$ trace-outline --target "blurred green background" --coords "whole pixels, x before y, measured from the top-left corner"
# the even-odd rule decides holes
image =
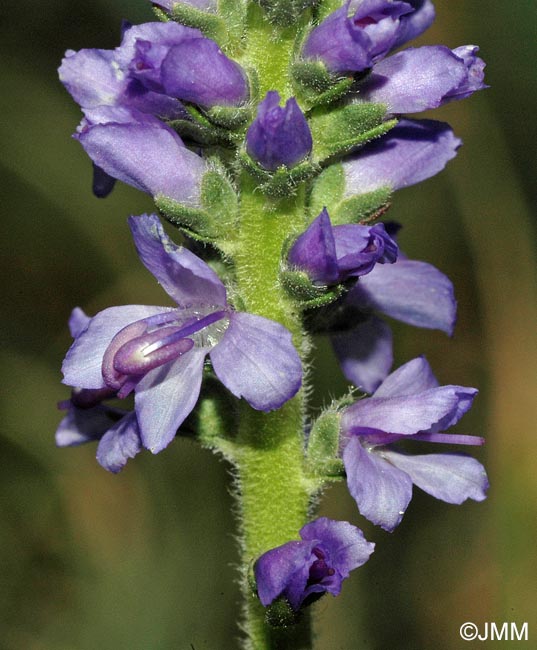
[[[125,186],[118,186],[109,199],[100,202],[90,194],[90,165],[80,146],[70,138],[81,113],[57,80],[56,69],[66,48],[115,47],[122,17],[138,23],[152,16],[146,0],[45,0],[3,0],[1,19],[2,234],[2,309],[0,465],[0,649],[9,650],[231,650],[236,647],[238,600],[230,478],[225,465],[187,440],[180,440],[160,455],[141,454],[120,476],[109,475],[96,464],[92,446],[57,451],[52,437],[61,416],[54,405],[68,394],[60,383],[60,364],[69,342],[66,320],[73,305],[81,305],[91,314],[109,305],[133,303],[159,304],[153,278],[139,265],[125,225],[126,215],[152,209],[148,198]],[[537,302],[534,206],[537,201],[537,121],[533,118],[537,97],[537,14],[533,0],[502,1],[460,0],[437,2],[438,20],[420,43],[480,44],[491,89],[462,103],[451,104],[434,115],[450,122],[466,144],[447,171],[422,185],[398,193],[390,216],[404,224],[401,245],[410,256],[432,262],[453,278],[459,302],[459,322],[453,341],[438,333],[398,327],[395,335],[398,363],[425,352],[442,382],[480,386],[481,392],[474,409],[458,427],[460,432],[487,436],[487,446],[476,454],[487,464],[492,486],[486,503],[449,506],[417,493],[401,526],[392,536],[364,524],[343,485],[329,490],[322,503],[322,513],[359,524],[378,547],[371,560],[346,583],[340,598],[325,597],[315,608],[318,650],[458,649],[466,646],[457,633],[463,621],[528,622],[530,639],[537,639],[537,430]],[[319,361],[315,368],[317,404],[346,389],[328,350],[319,341]],[[511,647],[505,640],[489,647]]]

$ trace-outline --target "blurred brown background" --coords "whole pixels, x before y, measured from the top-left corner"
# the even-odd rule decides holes
[[[69,343],[66,321],[72,306],[79,304],[91,314],[109,305],[135,303],[159,304],[153,279],[138,262],[124,222],[127,215],[152,209],[148,198],[125,186],[119,186],[107,201],[96,200],[90,193],[90,165],[80,146],[69,138],[79,120],[79,110],[58,82],[55,70],[66,48],[115,47],[122,17],[137,23],[152,17],[145,0],[47,0],[43,3],[9,0],[2,5],[1,71],[2,199],[2,308],[0,466],[0,649],[14,650],[231,650],[236,647],[237,589],[233,564],[237,560],[227,467],[187,440],[178,441],[157,457],[142,453],[120,476],[109,475],[95,463],[93,447],[57,451],[52,438],[60,416],[54,404],[68,394],[60,383],[60,364]],[[421,185],[398,193],[390,216],[404,224],[401,245],[410,256],[432,262],[453,278],[459,302],[459,322],[453,341],[441,334],[398,326],[396,344],[398,363],[425,352],[442,382],[480,386],[481,392],[473,411],[464,418],[457,431],[487,436],[487,447],[476,452],[488,467],[492,486],[486,503],[449,506],[417,493],[401,526],[391,536],[364,524],[343,485],[331,489],[323,500],[322,513],[360,525],[378,547],[370,562],[347,582],[340,598],[325,597],[316,607],[318,650],[449,650],[467,647],[458,634],[462,622],[529,622],[529,646],[537,640],[537,472],[537,290],[535,230],[537,122],[534,117],[537,94],[537,14],[533,0],[511,2],[437,1],[437,24],[419,40],[424,44],[480,44],[492,89],[435,112],[434,117],[449,121],[466,144],[444,174]],[[317,403],[346,388],[327,350],[320,344],[320,360],[315,369]],[[502,649],[520,643],[501,641]]]

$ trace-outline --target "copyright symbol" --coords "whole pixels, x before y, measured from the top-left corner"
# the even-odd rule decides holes
[[[471,641],[476,639],[478,635],[479,631],[477,625],[471,622],[467,622],[462,624],[460,628],[460,635],[463,640],[467,641]]]

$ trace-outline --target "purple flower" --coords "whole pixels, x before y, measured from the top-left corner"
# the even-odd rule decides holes
[[[110,308],[98,313],[76,339],[63,364],[64,384],[92,390],[113,389],[121,399],[134,390],[136,413],[143,445],[155,453],[167,446],[175,436],[176,431],[195,405],[199,395],[205,358],[209,353],[215,374],[235,396],[245,398],[254,409],[265,411],[277,409],[297,392],[301,384],[301,363],[288,331],[280,324],[256,315],[233,311],[227,302],[226,289],[215,273],[201,260],[185,248],[177,246],[167,237],[156,215],[130,217],[130,225],[140,258],[171,298],[177,303],[177,307],[158,307],[134,305]]]
[[[429,365],[423,357],[409,362],[387,377],[372,396],[357,402],[343,411],[341,419],[343,458],[349,490],[363,516],[390,532],[399,524],[412,496],[412,484],[416,485],[429,494],[448,503],[460,504],[469,498],[478,501],[485,499],[488,482],[484,468],[478,461],[464,454],[452,453],[409,455],[392,446],[400,440],[410,440],[449,444],[482,445],[484,441],[479,437],[440,433],[455,424],[470,408],[478,390],[459,386],[439,386]]]
[[[114,473],[119,472],[125,465],[129,458],[133,458],[141,449],[141,440],[135,413],[122,410],[103,404],[104,400],[116,397],[116,391],[108,388],[94,390],[75,388],[70,399],[59,404],[59,408],[68,412],[60,423],[56,432],[56,443],[59,447],[76,446],[87,442],[99,440],[97,451],[97,460],[102,467]],[[76,307],[71,314],[69,325],[72,336],[75,340],[87,327],[91,319],[80,309]]]
[[[201,181],[207,167],[202,158],[185,147],[180,137],[170,128],[152,116],[120,107],[103,106],[98,108],[85,110],[85,117],[78,130],[77,138],[101,173],[129,184],[155,197],[164,196],[185,204],[197,207],[200,203]]]
[[[277,91],[269,91],[258,107],[257,115],[247,132],[246,139],[246,147],[248,155],[266,169],[273,171],[282,165],[292,167],[305,158],[312,150],[312,137],[308,124],[295,99],[290,97],[283,108],[279,106],[280,97]]]
[[[396,41],[400,27],[401,18],[413,11],[413,7],[408,3],[395,0],[348,0],[342,7],[331,14],[318,26],[312,30],[305,42],[302,52],[303,58],[321,60],[330,71],[338,73],[347,72],[359,72],[368,68],[391,49]]]
[[[426,46],[418,48],[409,48],[383,60],[374,66],[371,74],[360,86],[360,98],[367,102],[384,103],[390,113],[411,113],[436,108],[454,99],[462,99],[487,86],[483,82],[484,63],[476,54],[478,48],[474,46],[464,46],[453,51],[444,46]]]
[[[200,31],[171,21],[166,23],[147,23],[126,29],[120,46],[114,50],[85,49],[78,52],[68,51],[59,70],[60,79],[77,102],[84,108],[92,108],[103,105],[124,106],[169,119],[175,119],[187,115],[179,100],[187,101],[206,106],[213,106],[217,104],[234,105],[242,102],[248,98],[248,85],[245,75],[240,66],[225,56],[215,42],[203,36]]]
[[[266,607],[280,596],[286,599],[295,612],[311,602],[327,591],[335,596],[340,593],[342,581],[349,576],[351,570],[365,564],[374,549],[374,544],[366,541],[361,530],[346,522],[335,521],[323,517],[305,525],[300,531],[301,541],[292,541],[268,551],[257,560],[254,567],[258,593],[261,603]]]
[[[314,284],[329,285],[341,282],[350,277],[357,277],[370,273],[376,263],[393,263],[397,258],[397,245],[388,234],[382,223],[373,226],[355,225],[341,225],[332,227],[327,210],[324,209],[303,234],[299,236],[289,251],[288,262],[292,267],[306,272]]]
[[[345,196],[368,193],[384,187],[395,190],[415,184],[435,175],[443,169],[449,160],[454,158],[461,142],[446,123],[429,120],[402,120],[382,138],[369,143],[356,154],[345,159],[342,163],[345,177]]]
[[[452,284],[448,278],[432,265],[419,261],[400,258],[393,264],[376,265],[370,273],[362,277],[345,297],[334,325],[331,340],[345,376],[356,385],[369,392],[373,392],[390,371],[393,361],[392,336],[390,327],[375,315],[379,313],[411,325],[428,329],[438,329],[452,335],[456,317],[456,305]]]

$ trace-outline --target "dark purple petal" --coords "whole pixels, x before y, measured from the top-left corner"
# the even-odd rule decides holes
[[[398,125],[381,138],[367,145],[357,153],[343,162],[346,184],[346,196],[366,193],[385,187],[395,190],[420,182],[440,172],[455,155],[461,143],[447,124],[430,120],[401,120]]]
[[[397,397],[421,393],[430,389],[438,387],[438,383],[427,360],[423,356],[414,359],[401,366],[387,377],[378,388],[372,396],[380,398]]]
[[[286,102],[285,107],[279,107],[280,97],[276,91],[269,91],[258,107],[257,116],[248,130],[246,137],[246,147],[248,155],[266,169],[273,171],[282,165],[292,167],[302,160],[312,151],[312,137],[308,124],[295,99],[291,98]]]
[[[144,318],[166,311],[167,307],[160,307],[133,305],[106,308],[91,319],[86,329],[80,333],[68,352],[62,366],[62,371],[64,375],[63,383],[72,386],[83,388],[97,389],[106,387],[102,373],[102,364],[104,355],[111,341],[118,332],[129,324]]]
[[[96,457],[100,465],[105,469],[113,473],[118,473],[125,465],[129,459],[135,457],[142,449],[139,431],[135,413],[133,412],[125,416],[105,433],[98,444]]]
[[[335,240],[337,260],[341,279],[353,276],[361,276],[370,272],[374,267],[376,263],[396,262],[398,251],[397,243],[387,234],[383,224],[377,224],[373,226],[367,226],[355,224],[341,225],[333,227],[333,235]]]
[[[154,276],[168,294],[172,298],[183,308],[194,306],[226,306],[226,289],[214,271],[203,261],[184,247],[178,246],[168,237],[156,215],[142,215],[130,217],[129,222],[138,254],[142,262]]]
[[[188,40],[176,46],[172,47],[162,63],[161,72],[161,80],[165,93],[183,100],[207,107],[218,105],[238,105],[247,100],[249,94],[248,83],[244,72],[238,64],[224,55],[215,42],[205,38],[197,38]]]
[[[358,3],[354,1],[346,2],[342,7],[331,14],[307,36],[302,52],[302,57],[322,60],[329,70],[336,72],[359,72],[369,67],[378,58],[382,56],[392,47],[399,28],[400,17],[413,9],[405,2],[382,0],[363,0]],[[348,15],[354,10],[354,15]]]
[[[388,111],[392,113],[413,113],[435,108],[446,102],[445,98],[456,91],[467,77],[467,71],[463,61],[446,47],[440,46],[426,46],[418,48],[410,48],[385,59],[374,66],[373,72],[360,87],[360,98],[366,101],[386,104]]]
[[[460,58],[466,68],[466,75],[463,81],[458,87],[448,94],[447,99],[452,100],[457,100],[467,98],[476,91],[484,89],[488,87],[484,82],[484,74],[485,62],[476,54],[479,50],[478,46],[469,45],[454,48],[453,54]]]
[[[393,318],[414,326],[442,330],[451,336],[455,324],[456,314],[456,302],[454,297],[452,284],[448,278],[434,267],[424,262],[409,260],[399,260],[394,264],[376,265],[370,274],[364,275],[347,296],[347,302],[360,309],[379,311]]]
[[[371,316],[366,320],[349,330],[341,332],[331,336],[332,345],[341,365],[344,376],[354,384],[367,392],[372,393],[389,372],[393,363],[392,334],[388,325],[378,318]]]
[[[406,14],[400,18],[396,39],[392,44],[392,50],[411,40],[415,39],[430,27],[435,18],[435,10],[431,0],[408,0],[410,5],[414,7],[414,11]]]
[[[94,163],[93,164],[93,179],[92,188],[94,195],[98,198],[106,198],[113,190],[116,181],[117,180],[110,176]]]
[[[264,554],[256,561],[254,569],[259,599],[264,606],[268,606],[288,589],[291,604],[295,610],[299,608],[308,579],[314,542],[292,541],[270,550]]]
[[[406,473],[393,466],[381,457],[363,447],[358,437],[351,437],[343,452],[343,459],[347,476],[347,482],[350,493],[356,502],[360,513],[373,523],[380,526],[387,531],[391,531],[399,524],[412,496],[412,481]]]
[[[424,431],[428,431],[445,418],[452,418],[462,401],[466,403],[467,391],[475,392],[475,389],[467,389],[457,386],[441,386],[416,394],[383,398],[373,397],[359,401],[347,408],[343,413],[341,422],[342,430],[346,432],[359,432],[362,428],[380,430],[387,433],[394,433],[409,435]]]
[[[347,578],[352,570],[364,564],[369,558],[374,549],[374,543],[370,543],[365,539],[361,530],[347,522],[335,521],[325,517],[321,517],[305,525],[300,532],[301,538],[306,541],[322,540],[322,549],[328,552],[331,566],[336,568],[342,578]]]
[[[371,57],[369,53],[369,39],[362,29],[355,27],[352,21],[347,16],[348,8],[346,4],[328,16],[319,26],[312,30],[305,42],[302,52],[303,58],[321,60],[331,72],[357,72],[365,69],[371,65]]]
[[[475,459],[463,454],[430,454],[413,456],[394,451],[385,450],[384,455],[394,465],[409,475],[413,483],[429,494],[436,498],[452,504],[462,504],[467,498],[482,502],[486,497],[486,492],[489,486],[487,477],[484,467]]]
[[[205,170],[205,163],[200,157],[186,148],[179,137],[171,130],[155,119],[138,114],[136,123],[118,123],[114,122],[91,124],[82,127],[77,138],[95,164],[102,168],[109,175],[133,186],[155,197],[162,195],[183,203],[195,206],[199,205],[201,179]],[[95,120],[95,114],[88,112],[89,122]],[[114,120],[116,112],[110,111],[110,117]],[[99,111],[99,120],[103,112],[102,107]]]
[[[296,268],[306,272],[313,283],[324,284],[332,284],[338,282],[339,274],[333,229],[327,212],[324,208],[319,215],[311,224],[303,234],[298,237],[289,252],[288,259],[289,263]]]
[[[210,355],[215,372],[222,383],[237,397],[244,397],[254,409],[265,411],[277,409],[294,396],[301,386],[302,376],[302,367],[300,359],[293,345],[290,332],[281,324],[253,314],[238,312],[232,312],[230,316],[230,323],[220,343],[210,351]]]
[[[198,348],[194,348],[175,361],[153,370],[146,374],[137,385],[135,391],[135,405],[143,445],[153,453],[158,453],[168,445],[175,437],[177,430],[195,406],[199,395],[203,372],[203,365],[207,350]]]

